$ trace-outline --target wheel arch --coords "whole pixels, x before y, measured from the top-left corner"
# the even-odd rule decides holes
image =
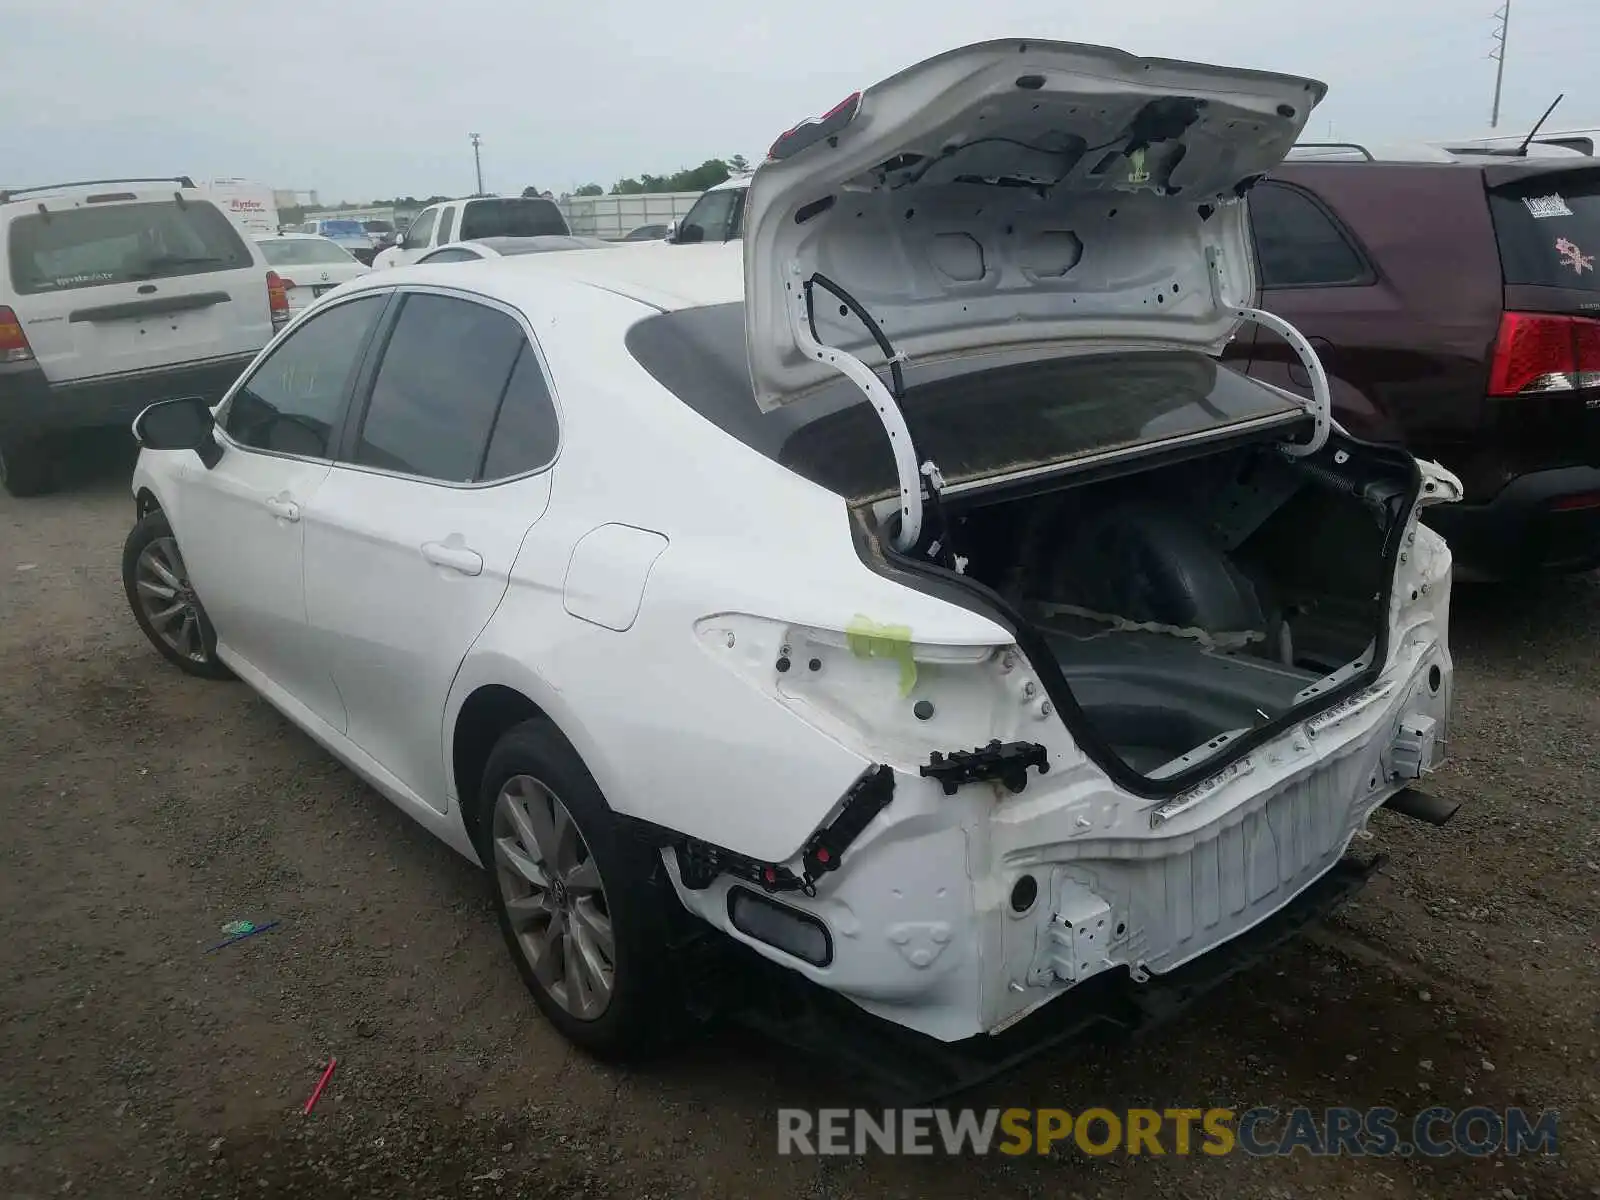
[[[496,656],[466,665],[456,679],[455,698],[446,713],[446,765],[458,804],[462,823],[474,847],[479,847],[478,797],[487,760],[500,738],[513,727],[531,719],[549,722],[575,752],[606,797],[611,796],[603,754],[582,723],[562,704],[558,692],[520,664]]]

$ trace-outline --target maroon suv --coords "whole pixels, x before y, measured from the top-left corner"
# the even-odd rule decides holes
[[[1402,443],[1417,456],[1438,461],[1458,475],[1466,488],[1463,503],[1430,509],[1428,521],[1451,542],[1460,579],[1504,579],[1534,571],[1575,571],[1600,566],[1600,319],[1600,158],[1477,157],[1453,162],[1288,161],[1248,194],[1262,283],[1261,305],[1295,324],[1316,346],[1332,383],[1336,419],[1360,438]],[[1288,346],[1274,335],[1247,327],[1230,353],[1252,376],[1309,395],[1309,380]]]

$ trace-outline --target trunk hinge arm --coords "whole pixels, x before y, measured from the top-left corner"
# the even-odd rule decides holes
[[[895,549],[904,552],[915,547],[921,535],[923,522],[923,473],[919,468],[915,446],[903,412],[895,398],[873,369],[846,351],[825,345],[813,335],[809,288],[797,264],[791,264],[788,312],[791,330],[797,346],[810,357],[831,367],[848,378],[867,396],[888,437],[895,464],[899,490],[900,526],[892,541]],[[940,477],[930,462],[929,487],[937,487]],[[897,353],[894,359],[903,362],[904,356]]]
[[[1225,282],[1220,261],[1214,248],[1208,248],[1207,253],[1213,297],[1218,307],[1231,307],[1236,317],[1267,329],[1284,339],[1295,353],[1310,377],[1312,396],[1309,402],[1301,400],[1315,421],[1312,436],[1306,443],[1283,443],[1282,450],[1291,457],[1305,457],[1315,454],[1323,448],[1332,429],[1331,390],[1325,371],[1312,345],[1297,328],[1277,315],[1258,308],[1228,304],[1222,294]]]

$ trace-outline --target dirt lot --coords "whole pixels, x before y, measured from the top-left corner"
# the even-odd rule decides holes
[[[177,674],[143,643],[121,599],[116,564],[130,517],[126,455],[113,448],[84,464],[67,493],[24,503],[0,497],[0,775],[7,829],[0,851],[0,1196],[405,1196],[1096,1197],[1600,1197],[1600,808],[1600,704],[1600,578],[1560,581],[1533,594],[1458,591],[1455,636],[1459,700],[1451,766],[1436,788],[1466,805],[1442,832],[1382,815],[1375,839],[1393,863],[1341,917],[1225,989],[1161,1037],[1051,1057],[973,1099],[981,1105],[1122,1106],[1389,1105],[1409,1114],[1435,1103],[1560,1109],[1559,1159],[1090,1159],[1071,1150],[1045,1159],[779,1159],[774,1109],[845,1102],[818,1064],[728,1033],[645,1073],[606,1070],[571,1052],[541,1020],[508,964],[476,873],[405,820],[239,684],[211,684]],[[222,924],[277,919],[279,928],[212,955]],[[330,1054],[340,1065],[312,1117],[298,1112]]]

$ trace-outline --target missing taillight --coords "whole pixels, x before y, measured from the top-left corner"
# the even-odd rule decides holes
[[[1502,316],[1491,369],[1489,395],[1499,397],[1570,391],[1590,387],[1600,387],[1600,320],[1566,315],[1507,312]]]

